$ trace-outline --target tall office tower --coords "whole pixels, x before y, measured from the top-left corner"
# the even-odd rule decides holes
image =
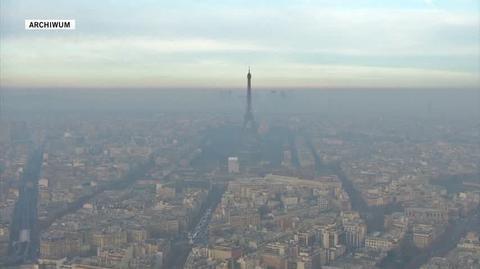
[[[345,239],[347,247],[352,248],[352,249],[359,248],[364,246],[365,239],[367,231],[367,227],[363,220],[356,220],[352,221],[345,223],[344,222]]]
[[[229,157],[228,160],[228,164],[227,162],[228,168],[228,172],[231,173],[239,173],[239,162],[238,157]]]
[[[339,243],[340,231],[339,231],[337,226],[335,225],[329,225],[331,224],[327,225],[321,229],[321,237],[322,247],[325,248],[335,248]]]
[[[244,130],[255,131],[256,131],[256,123],[255,123],[252,111],[252,105],[251,84],[251,80],[252,76],[249,67],[249,70],[247,76],[247,103],[246,112],[244,117],[244,121],[243,128]]]

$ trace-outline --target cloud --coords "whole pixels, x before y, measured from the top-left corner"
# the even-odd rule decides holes
[[[140,4],[122,1],[66,4],[62,2],[56,9],[42,11],[42,16],[68,17],[77,19],[77,29],[72,32],[38,32],[24,31],[18,21],[24,18],[39,16],[40,12],[25,5],[8,8],[1,22],[2,39],[0,52],[2,72],[2,82],[40,84],[64,83],[70,85],[77,83],[91,86],[108,84],[133,85],[137,83],[154,85],[212,85],[212,78],[222,77],[213,84],[234,85],[241,82],[236,77],[248,64],[268,70],[263,74],[268,82],[275,85],[275,78],[289,80],[285,84],[312,85],[354,85],[354,80],[365,86],[389,83],[393,85],[437,85],[455,84],[471,86],[478,71],[478,14],[467,10],[383,7],[375,7],[366,0],[361,0],[365,7],[342,8],[325,3],[325,7],[313,1],[302,1],[298,4],[261,4],[223,5],[216,1],[196,2],[197,9],[185,4],[158,4],[154,1],[144,1]]]

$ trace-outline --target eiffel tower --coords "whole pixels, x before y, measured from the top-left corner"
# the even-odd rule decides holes
[[[249,68],[247,76],[247,101],[246,112],[244,118],[243,129],[244,131],[256,133],[257,129],[257,127],[252,111],[252,105],[251,84],[251,80],[252,76]]]

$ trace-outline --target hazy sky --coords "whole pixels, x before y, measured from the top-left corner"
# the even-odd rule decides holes
[[[165,1],[143,0],[80,0],[76,1],[54,0],[1,0],[1,38],[0,57],[1,87],[210,87],[215,88],[244,87],[246,69],[252,65],[255,87],[447,87],[462,88],[479,86],[479,49],[480,37],[478,0],[303,0],[299,1],[275,0],[175,0]],[[75,19],[77,29],[73,31],[25,31],[24,19],[54,19]]]

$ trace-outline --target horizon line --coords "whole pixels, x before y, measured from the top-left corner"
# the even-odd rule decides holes
[[[80,90],[89,91],[131,91],[140,90],[163,91],[169,91],[173,90],[184,91],[244,91],[247,87],[197,87],[165,86],[153,87],[155,86],[147,87],[133,87],[129,86],[121,87],[112,86],[104,87],[84,87],[62,86],[46,86],[36,87],[14,86],[0,86],[0,91],[34,91],[55,90],[76,91]],[[354,87],[339,87],[329,86],[331,87],[320,86],[316,87],[312,86],[299,86],[277,87],[260,86],[251,89],[253,92],[257,91],[294,91],[303,90],[314,91],[337,90],[343,91],[344,90],[382,90],[386,91],[395,90],[421,90],[432,91],[455,90],[476,90],[480,91],[480,87],[450,87],[446,86],[442,87],[435,86],[427,87],[409,87],[401,86],[397,87],[393,86],[387,87],[376,86],[368,87],[364,86]]]

